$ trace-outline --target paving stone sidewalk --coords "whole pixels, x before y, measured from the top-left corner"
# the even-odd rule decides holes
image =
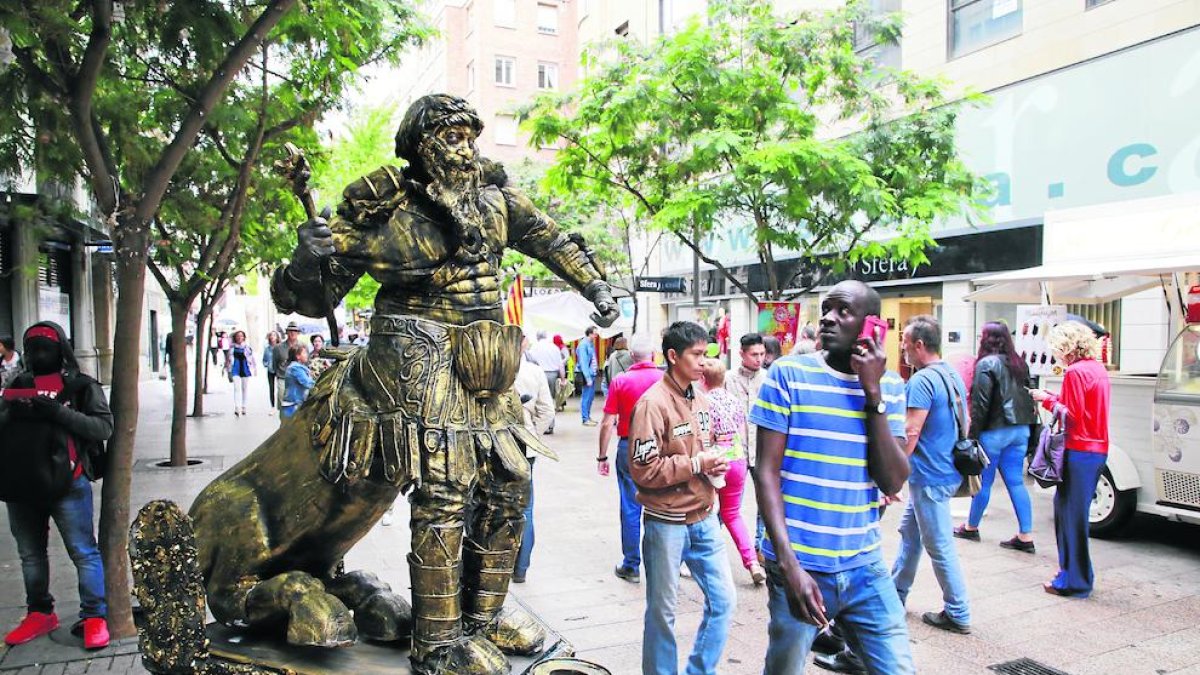
[[[1056,569],[1050,493],[1034,488],[1036,555],[1004,550],[996,545],[1015,531],[1015,519],[1004,488],[998,484],[983,529],[983,543],[958,542],[971,594],[974,632],[968,636],[946,634],[921,624],[920,613],[940,608],[940,590],[926,561],[909,598],[909,629],[919,673],[990,674],[989,666],[1025,657],[1074,675],[1200,673],[1200,529],[1139,517],[1130,536],[1118,541],[1092,541],[1098,588],[1088,601],[1047,596],[1040,588]],[[615,479],[595,475],[596,429],[581,426],[577,409],[559,414],[555,435],[548,438],[561,455],[561,462],[538,461],[535,468],[537,543],[527,582],[513,591],[576,646],[580,656],[605,665],[618,675],[639,673],[644,588],[616,579],[611,571],[620,558]],[[204,485],[255,447],[279,422],[268,413],[265,377],[253,381],[249,416],[233,417],[229,386],[218,378],[206,400],[210,416],[188,420],[189,448],[203,463],[189,469],[165,469],[154,466],[168,454],[170,391],[165,381],[144,382],[132,495],[134,511],[150,499],[170,498],[187,507]],[[64,673],[144,673],[133,639],[94,655],[44,637],[27,645],[0,652],[0,671],[52,675]],[[738,595],[738,607],[720,673],[732,675],[760,674],[766,645],[766,591],[753,585],[728,544]],[[399,500],[391,526],[377,526],[347,558],[347,569],[370,569],[398,589],[407,589],[408,513],[406,501]],[[0,536],[0,628],[15,625],[24,612],[19,562],[11,536]],[[51,536],[51,576],[60,618],[67,622],[77,609],[74,571],[59,538]],[[687,652],[701,615],[704,600],[694,582],[681,580],[677,623],[682,655]],[[886,560],[894,559],[900,508],[886,514],[883,528]],[[744,515],[749,523],[754,512],[752,493],[746,493]],[[956,522],[966,516],[967,500],[955,500]],[[810,664],[805,673],[824,673]]]

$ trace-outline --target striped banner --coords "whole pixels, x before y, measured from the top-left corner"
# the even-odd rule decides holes
[[[505,304],[505,319],[507,324],[512,325],[523,326],[523,281],[521,276],[518,275],[510,286]]]

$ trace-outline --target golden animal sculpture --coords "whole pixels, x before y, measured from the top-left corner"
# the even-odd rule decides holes
[[[508,246],[539,259],[596,305],[595,323],[607,326],[619,315],[608,285],[582,239],[564,234],[520,192],[506,186],[502,168],[479,157],[474,145],[483,124],[463,99],[439,94],[418,99],[407,112],[396,135],[396,149],[406,168],[383,167],[347,187],[335,217],[305,222],[291,263],[275,271],[271,292],[280,311],[325,317],[364,273],[379,281],[368,347],[340,352],[299,411],[254,452],[207,487],[192,506],[200,563],[213,615],[226,624],[285,628],[289,642],[336,647],[362,636],[384,639],[404,632],[409,615],[403,600],[373,577],[359,573],[334,576],[336,563],[377,521],[400,492],[408,492],[411,505],[412,665],[422,675],[497,675],[510,671],[505,653],[536,653],[544,636],[532,616],[503,606],[523,531],[530,476],[525,450],[551,454],[538,437],[524,429],[520,402],[511,390],[520,358],[521,328],[503,325],[499,260]]]

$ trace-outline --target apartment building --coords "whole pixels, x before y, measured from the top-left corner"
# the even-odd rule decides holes
[[[478,143],[482,154],[507,163],[529,158],[548,162],[554,158],[554,148],[530,149],[527,135],[519,129],[514,110],[541,92],[570,90],[577,79],[579,56],[576,10],[580,0],[439,0],[428,3],[425,8],[441,35],[407,59],[396,81],[407,83],[397,100],[401,109],[424,94],[444,92],[464,97],[476,107],[486,127]]]
[[[863,262],[851,274],[875,285],[884,295],[884,316],[896,327],[916,313],[934,313],[942,319],[947,351],[970,351],[979,324],[993,318],[1015,321],[1016,303],[974,302],[967,298],[983,274],[1034,267],[1058,259],[1058,251],[1044,251],[1046,223],[1076,219],[1076,209],[1128,212],[1144,231],[1088,241],[1088,255],[1097,262],[1129,253],[1129,241],[1169,231],[1150,215],[1164,204],[1200,203],[1200,132],[1193,120],[1200,107],[1200,0],[873,0],[874,11],[902,13],[905,27],[900,45],[877,45],[865,34],[860,49],[882,64],[945,78],[952,92],[986,92],[989,102],[960,114],[957,142],[969,166],[992,183],[996,190],[984,223],[948,222],[937,225],[938,248],[930,253],[931,263],[914,269],[888,261]],[[1113,363],[1130,372],[1154,372],[1167,345],[1168,323],[1158,289],[1101,305],[1070,308],[1104,322],[1116,335]],[[704,7],[689,0],[613,1],[580,4],[579,33],[582,44],[620,34],[643,40],[668,31]],[[653,330],[675,319],[715,315],[722,308],[730,313],[735,334],[757,325],[757,309],[718,273],[702,265],[699,282],[703,306],[694,309],[691,294],[654,296],[643,308]],[[708,252],[749,281],[763,277],[746,233],[730,228],[707,242]],[[664,237],[652,273],[691,279],[693,260],[689,250]],[[837,4],[830,0],[779,0],[782,10],[816,8]],[[815,321],[820,289],[804,299],[804,320]],[[888,345],[893,364],[899,361],[898,344]]]

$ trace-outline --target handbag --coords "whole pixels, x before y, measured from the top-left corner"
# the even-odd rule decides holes
[[[1054,408],[1051,422],[1043,428],[1038,444],[1027,472],[1044,488],[1054,487],[1062,482],[1065,451],[1066,427],[1067,422],[1065,408],[1059,405]]]
[[[973,497],[979,493],[982,489],[982,480],[980,475],[972,475],[970,476],[964,476],[963,480],[960,484],[954,496],[955,498],[962,497]]]
[[[937,366],[932,366],[933,371],[937,373],[942,380],[947,392],[947,402],[953,411],[956,422],[958,438],[953,447],[952,454],[954,466],[963,477],[978,476],[983,472],[984,468],[990,464],[990,460],[978,440],[967,437],[966,431],[967,427],[965,420],[965,406],[958,389],[954,387],[947,376]]]

